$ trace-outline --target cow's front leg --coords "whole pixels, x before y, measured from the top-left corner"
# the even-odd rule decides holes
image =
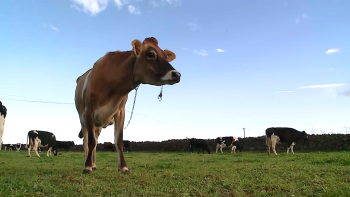
[[[292,153],[294,156],[294,153],[293,148],[296,143],[293,142],[290,147]]]
[[[221,153],[223,153],[222,149],[222,145],[220,145],[220,149]]]
[[[114,132],[115,140],[115,144],[117,152],[118,158],[118,171],[121,171],[121,173],[128,173],[129,171],[128,167],[124,158],[123,151],[123,131],[125,114],[125,110],[118,110],[118,111],[114,117],[115,123],[115,134]]]
[[[93,159],[92,166],[92,170],[96,170],[97,169],[96,160],[96,147],[93,152]],[[96,145],[98,142],[98,138],[101,132],[102,128],[99,128],[95,129],[95,131]]]
[[[87,144],[86,142],[84,145],[86,156],[84,167],[83,174],[91,174],[92,170],[93,158],[93,152],[95,148],[96,150],[96,144],[97,146],[93,121],[93,116],[91,111],[87,111],[86,114],[85,121],[86,119],[86,129],[83,129],[84,141],[85,143],[86,141],[87,138]]]
[[[216,153],[217,153],[219,148],[219,144],[217,144],[216,149]]]

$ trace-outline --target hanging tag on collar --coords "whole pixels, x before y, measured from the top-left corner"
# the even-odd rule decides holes
[[[162,93],[163,85],[161,88],[161,91],[159,95],[158,96],[159,102],[161,102],[162,98]]]

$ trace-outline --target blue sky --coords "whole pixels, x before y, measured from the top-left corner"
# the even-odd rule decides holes
[[[220,136],[243,136],[242,128],[247,128],[245,136],[254,136],[263,135],[266,128],[273,126],[288,126],[311,133],[345,132],[344,127],[350,127],[350,84],[349,75],[350,23],[349,0],[324,1],[260,0],[224,0],[215,2],[199,0],[80,0],[40,1],[29,0],[25,1],[3,1],[0,10],[0,71],[1,75],[0,92],[0,99],[8,109],[3,138],[4,143],[25,143],[27,131],[34,129],[50,131],[56,134],[58,140],[72,140],[81,145],[82,140],[77,137],[80,130],[78,114],[73,103],[77,77],[92,67],[95,61],[109,51],[122,50],[131,50],[131,40],[136,39],[142,40],[147,37],[156,37],[161,48],[173,50],[178,58],[171,63],[182,75],[181,83],[171,86],[164,86],[162,103],[157,98],[161,87],[141,85],[139,89],[133,119],[124,133],[124,139],[135,141],[178,139],[187,137],[206,138],[214,138]],[[99,142],[113,141],[113,126],[102,131]],[[129,119],[134,95],[133,90],[126,105],[126,124]],[[62,104],[25,102],[20,100],[40,100],[71,103]]]

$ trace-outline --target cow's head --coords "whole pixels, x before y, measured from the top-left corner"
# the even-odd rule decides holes
[[[181,75],[178,71],[174,69],[170,63],[172,61],[176,58],[176,54],[167,49],[163,50],[158,46],[158,42],[156,38],[152,37],[144,39],[143,43],[136,39],[132,41],[133,52],[136,57],[136,61],[134,67],[134,80],[141,83],[146,84],[156,85],[158,86],[167,84],[171,85],[180,82]]]
[[[302,131],[301,134],[301,138],[304,139],[308,139],[308,134],[304,131]]]

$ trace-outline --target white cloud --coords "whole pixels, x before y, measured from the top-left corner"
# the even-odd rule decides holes
[[[70,7],[79,11],[83,11],[92,15],[93,16],[103,11],[107,8],[110,1],[113,1],[120,10],[123,6],[127,8],[131,14],[141,14],[140,10],[137,5],[143,3],[144,0],[71,0],[73,1],[73,3]],[[161,5],[177,6],[180,5],[182,0],[148,0],[150,4],[154,6],[154,7],[158,7]]]
[[[215,49],[219,52],[224,52],[226,50],[220,49]]]
[[[59,29],[53,25],[50,25],[50,28],[55,31],[58,32],[59,32]]]
[[[336,69],[334,68],[329,68],[326,70],[330,71],[334,71]]]
[[[162,0],[163,4],[167,3],[167,4],[175,6],[181,5],[181,0]]]
[[[76,4],[75,8],[77,8],[81,9],[77,6],[81,6],[84,12],[89,13],[92,15],[95,15],[104,10],[107,8],[108,2],[110,0],[71,0]],[[70,6],[74,8],[74,5],[72,5]]]
[[[278,91],[278,93],[290,93],[295,91]]]
[[[114,0],[118,8],[120,8],[124,5],[123,4],[121,0]]]
[[[304,89],[319,88],[333,88],[342,87],[346,84],[344,83],[340,83],[336,84],[332,84],[318,85],[304,86],[297,88],[300,89]]]
[[[187,23],[188,27],[193,31],[194,31],[198,29],[198,25],[192,22],[188,22],[190,23]]]
[[[201,50],[197,51],[198,50],[193,50],[194,53],[198,55],[205,56],[209,55],[207,54],[209,53],[205,50]]]
[[[138,8],[137,9],[134,5],[130,5],[129,4],[128,9],[131,15],[132,14],[141,14],[141,13]]]
[[[337,48],[333,48],[328,50],[327,49],[326,54],[330,54],[338,52],[339,52],[341,51]]]
[[[297,17],[295,20],[296,25],[297,24],[299,24],[299,19]]]

